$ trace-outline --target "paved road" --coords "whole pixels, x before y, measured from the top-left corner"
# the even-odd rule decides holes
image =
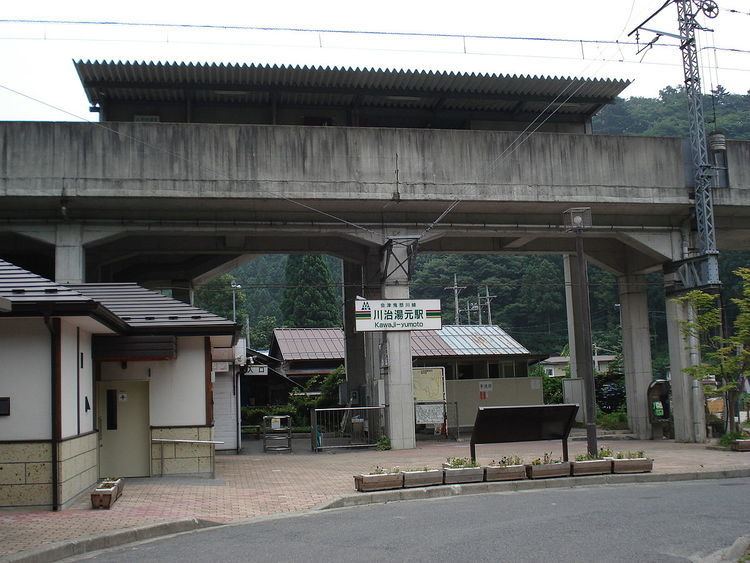
[[[197,532],[90,555],[86,559],[104,562],[151,561],[399,561],[673,561],[698,560],[732,544],[738,537],[750,534],[750,479],[722,480],[545,490],[394,503],[328,511],[287,518]]]

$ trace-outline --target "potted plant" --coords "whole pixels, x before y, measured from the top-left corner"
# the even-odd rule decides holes
[[[612,472],[612,450],[607,448],[601,447],[597,454],[593,456],[587,453],[578,455],[575,460],[571,465],[571,474],[575,476],[608,474]]]
[[[526,470],[522,458],[516,455],[502,457],[498,462],[494,460],[488,465],[484,467],[486,481],[500,481],[526,479]]]
[[[436,485],[442,485],[444,476],[442,469],[433,469],[429,467],[421,467],[423,468],[407,469],[402,471],[404,481],[403,486],[407,488],[412,487],[418,487]]]
[[[444,479],[445,484],[480,482],[484,481],[484,468],[480,467],[475,461],[468,458],[462,458],[452,457],[447,459],[447,463],[443,463]]]
[[[531,463],[526,465],[526,471],[528,478],[533,479],[560,477],[570,476],[570,462],[564,462],[558,459],[553,459],[551,452],[544,454],[542,458],[536,458]]]
[[[388,469],[378,466],[369,474],[354,475],[355,487],[356,491],[364,492],[393,489],[401,488],[403,485],[403,474],[398,467]]]
[[[91,500],[92,508],[104,508],[109,509],[122,494],[124,487],[124,478],[105,478],[97,485],[91,495]]]
[[[616,453],[612,463],[613,473],[634,473],[651,472],[653,468],[653,460],[647,457],[643,451],[621,451]]]

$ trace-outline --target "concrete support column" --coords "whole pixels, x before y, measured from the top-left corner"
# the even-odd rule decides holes
[[[574,266],[571,262],[575,257],[567,254],[563,256],[566,308],[566,313],[568,337],[569,356],[570,376],[574,378],[578,377],[576,357],[575,319],[573,303],[573,285],[578,282]]]
[[[383,375],[381,364],[382,332],[367,332],[363,334],[365,379],[367,388],[366,405],[371,406],[380,406],[386,404]],[[368,257],[362,270],[364,298],[372,299],[378,299],[382,298],[380,252],[372,252]]]
[[[57,224],[55,240],[55,281],[59,283],[83,283],[85,279],[85,250],[83,244],[83,228],[81,224]]]
[[[408,449],[416,447],[412,374],[411,333],[407,331],[384,332],[385,360],[385,391],[388,408],[387,415],[387,430],[392,449]],[[409,299],[409,281],[407,273],[398,265],[407,263],[407,247],[394,244],[392,258],[383,266],[387,268],[382,288],[383,299]]]
[[[365,371],[365,333],[355,333],[355,300],[357,295],[363,295],[362,280],[362,265],[343,260],[343,310],[345,345],[345,366],[350,400],[353,392],[357,392],[357,399],[352,404],[365,405],[366,396],[365,389],[367,381]]]
[[[627,402],[628,420],[631,431],[640,439],[652,439],[647,397],[648,387],[652,379],[650,335],[648,318],[647,285],[646,277],[642,275],[625,275],[618,278],[622,325],[623,351],[623,359]]]
[[[672,402],[672,410],[674,421],[675,441],[704,443],[706,439],[705,403],[702,385],[682,370],[700,362],[698,343],[692,338],[685,337],[682,330],[682,323],[690,319],[693,313],[688,305],[675,302],[667,296],[666,303],[666,315],[670,363]]]

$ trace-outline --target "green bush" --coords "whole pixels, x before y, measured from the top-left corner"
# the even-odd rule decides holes
[[[254,425],[261,425],[264,416],[292,415],[293,419],[295,415],[295,409],[292,405],[286,404],[288,405],[277,405],[254,407],[242,407],[241,412],[242,424],[243,426]]]
[[[544,404],[559,404],[563,403],[563,395],[562,378],[556,378],[545,375],[542,375],[543,396]]]
[[[720,445],[725,447],[729,447],[735,440],[742,439],[748,439],[748,433],[740,431],[736,432],[730,432],[722,436],[719,441]]]
[[[610,413],[605,413],[600,410],[597,414],[597,425],[602,428],[608,430],[625,430],[629,428],[628,423],[627,411],[623,408],[622,408]]]

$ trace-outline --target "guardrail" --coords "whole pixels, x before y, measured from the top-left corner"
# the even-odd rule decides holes
[[[386,406],[374,406],[372,407],[351,407],[311,409],[311,445],[312,451],[316,452],[331,449],[374,447],[383,432],[386,410]]]
[[[152,445],[153,443],[160,444],[160,472],[159,476],[164,476],[164,444],[171,443],[207,444],[213,446],[225,443],[222,441],[193,440],[179,439],[161,439],[155,438],[151,440]],[[211,477],[215,478],[215,447],[209,448],[209,453],[211,469]]]

